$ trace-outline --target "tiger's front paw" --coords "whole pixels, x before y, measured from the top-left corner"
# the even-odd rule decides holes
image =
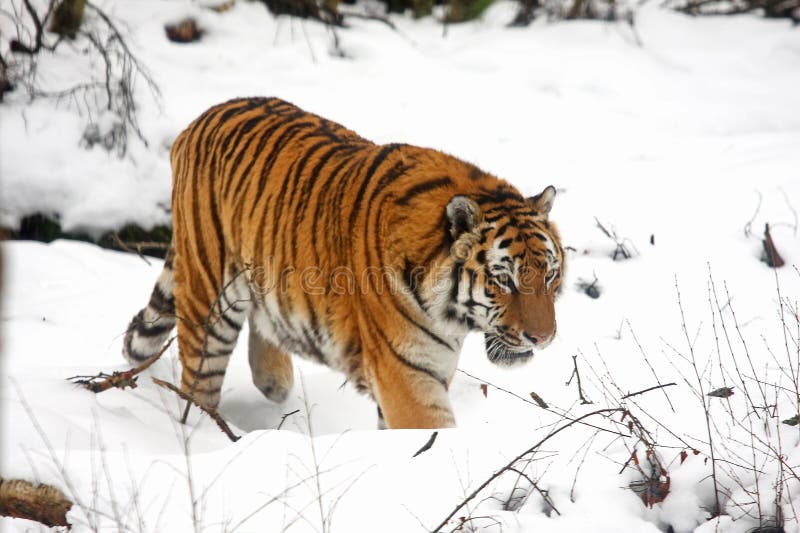
[[[265,397],[274,402],[279,403],[283,403],[287,398],[293,386],[293,380],[285,380],[278,376],[267,376],[260,379],[253,378],[254,385],[263,393]]]

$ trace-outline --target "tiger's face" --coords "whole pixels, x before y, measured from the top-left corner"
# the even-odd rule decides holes
[[[557,329],[554,302],[562,283],[563,253],[557,229],[547,218],[555,195],[555,189],[551,186],[535,197],[518,202],[506,198],[500,205],[492,205],[491,200],[478,203],[464,196],[457,196],[450,201],[447,209],[454,241],[451,250],[454,266],[454,293],[446,312],[447,318],[465,323],[470,329],[484,332],[488,359],[496,364],[511,365],[527,361],[533,354],[533,350],[544,348],[552,341]]]

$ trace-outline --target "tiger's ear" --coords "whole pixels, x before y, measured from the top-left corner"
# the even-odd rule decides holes
[[[446,212],[449,223],[449,230],[453,239],[458,239],[463,233],[471,231],[481,220],[481,214],[479,206],[474,200],[462,195],[457,195],[452,198],[447,205]]]
[[[556,189],[551,185],[543,190],[539,195],[533,196],[527,199],[537,213],[537,214],[546,218],[551,210],[556,193]]]

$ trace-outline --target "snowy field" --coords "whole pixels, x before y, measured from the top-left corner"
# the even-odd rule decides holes
[[[551,183],[560,190],[552,214],[570,251],[564,294],[557,302],[558,338],[525,367],[505,370],[488,363],[480,335],[468,337],[451,393],[459,428],[440,431],[431,449],[412,457],[429,439],[431,431],[376,431],[375,406],[329,369],[298,361],[296,386],[285,405],[271,404],[251,385],[244,341],[235,351],[224,386],[220,412],[242,439],[232,444],[211,420],[194,410],[187,426],[176,423],[183,404],[151,382],[151,375],[177,383],[178,362],[175,348],[140,377],[138,389],[93,394],[68,383],[66,377],[126,369],[121,356],[122,335],[131,316],[145,303],[162,263],[77,242],[6,242],[3,285],[0,474],[53,483],[77,503],[69,515],[75,531],[430,532],[493,473],[570,421],[598,410],[624,408],[630,412],[592,415],[554,435],[514,467],[482,490],[442,528],[494,532],[746,532],[779,518],[788,532],[800,532],[800,433],[782,421],[798,414],[800,246],[800,28],[751,16],[692,19],[646,4],[638,10],[635,35],[626,23],[576,22],[505,29],[516,7],[496,3],[480,21],[449,27],[445,38],[435,21],[393,17],[397,32],[378,22],[353,20],[339,35],[345,58],[333,56],[330,30],[314,22],[272,17],[260,4],[241,2],[221,15],[188,1],[110,0],[99,3],[113,16],[163,92],[158,103],[139,85],[140,120],[149,148],[132,141],[127,157],[77,147],[87,119],[69,106],[9,93],[0,108],[0,222],[12,226],[32,212],[58,212],[64,228],[99,233],[131,221],[146,226],[169,221],[169,144],[186,124],[210,105],[235,96],[277,95],[380,142],[399,141],[442,149],[505,178],[530,195]],[[77,78],[80,48],[66,45],[39,63],[44,82],[54,89]],[[207,31],[201,42],[181,46],[166,41],[162,25],[192,14]],[[774,271],[759,260],[765,222],[787,266]],[[615,245],[596,225],[595,217],[624,240],[632,259],[612,261]],[[0,530],[38,531],[34,522],[1,518]],[[628,485],[643,488],[649,478],[656,500],[650,507]],[[578,286],[596,278],[601,297],[592,300]],[[729,399],[704,396],[720,387],[733,387]],[[530,399],[533,391],[550,406],[545,410]],[[585,405],[572,371],[577,362]],[[625,399],[625,395],[659,385],[666,386]],[[718,498],[722,516],[709,520]]]

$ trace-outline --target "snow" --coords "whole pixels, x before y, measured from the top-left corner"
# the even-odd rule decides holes
[[[517,478],[508,472],[457,514],[484,531],[656,531],[743,532],[758,525],[752,486],[759,485],[762,515],[774,516],[775,484],[783,474],[785,531],[798,531],[799,483],[757,439],[775,446],[795,470],[800,460],[797,429],[779,423],[797,412],[791,394],[769,385],[767,403],[777,403],[776,418],[746,418],[748,403],[733,361],[739,366],[757,406],[764,403],[752,377],[793,390],[787,359],[797,368],[798,327],[789,307],[783,306],[788,332],[782,327],[777,289],[794,310],[800,293],[800,244],[796,210],[800,208],[800,35],[788,22],[751,17],[689,18],[647,4],[638,10],[635,35],[627,23],[575,22],[506,30],[514,5],[499,2],[480,21],[443,28],[432,20],[395,16],[396,32],[377,22],[354,20],[338,35],[347,58],[333,57],[330,31],[314,22],[271,16],[258,3],[242,2],[221,15],[188,1],[118,0],[99,3],[116,19],[163,92],[159,103],[139,83],[140,120],[149,148],[132,140],[126,157],[77,147],[88,119],[69,106],[10,92],[0,111],[0,222],[12,226],[32,211],[59,212],[64,228],[98,233],[132,221],[147,227],[169,221],[169,143],[188,122],[213,103],[241,95],[278,95],[380,142],[399,141],[443,149],[506,178],[531,195],[551,183],[560,189],[552,214],[571,252],[563,296],[557,302],[559,337],[526,367],[504,370],[487,362],[480,335],[468,337],[451,393],[459,428],[440,431],[430,451],[411,457],[430,438],[430,431],[377,431],[374,405],[327,368],[296,361],[299,379],[286,404],[272,405],[251,385],[244,341],[236,348],[225,383],[220,412],[242,439],[232,444],[208,418],[193,411],[187,426],[177,424],[181,404],[149,380],[151,375],[174,382],[178,367],[175,348],[141,377],[137,389],[93,395],[66,382],[65,377],[126,369],[121,356],[122,335],[131,316],[145,303],[162,263],[75,242],[4,242],[5,277],[3,291],[0,468],[3,476],[36,479],[57,485],[80,503],[69,515],[77,532],[115,527],[136,531],[232,530],[245,531],[429,531],[488,476],[549,433],[567,411],[573,417],[616,404],[623,395],[661,382],[677,384],[626,401],[652,435],[670,477],[670,495],[649,509],[627,485],[642,478],[631,467],[619,474],[637,442],[578,424],[547,441],[526,471],[551,498],[556,514],[535,490],[516,512],[502,510]],[[707,522],[714,497],[706,422],[678,305],[677,287],[705,393],[724,385],[736,388],[729,401],[709,397],[714,445],[725,516]],[[41,60],[40,69],[54,87],[79,77],[81,47],[69,44]],[[199,44],[168,44],[162,25],[190,14],[207,32]],[[760,259],[762,230],[767,221],[787,266],[774,273]],[[596,228],[595,216],[639,253],[628,261],[612,261],[613,243]],[[489,385],[484,398],[483,381],[528,399],[533,390],[554,408],[551,413]],[[579,405],[572,357],[577,356],[585,395],[595,404]],[[590,300],[576,285],[597,276],[601,297]],[[3,518],[0,527],[15,531],[36,530],[34,523]],[[621,426],[595,417],[590,423],[619,432]],[[708,291],[712,279],[722,313]],[[645,465],[645,448],[639,443],[637,457]]]

